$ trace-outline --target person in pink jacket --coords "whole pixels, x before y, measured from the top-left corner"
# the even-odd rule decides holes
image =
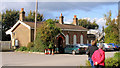
[[[104,68],[105,66],[105,52],[103,50],[103,44],[100,44],[99,47],[99,49],[94,52],[92,56],[92,58],[95,68]]]

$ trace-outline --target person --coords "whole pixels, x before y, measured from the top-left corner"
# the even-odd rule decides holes
[[[89,60],[92,67],[93,68],[94,68],[94,65],[92,60],[92,56],[94,52],[94,51],[98,50],[98,47],[96,46],[97,40],[97,39],[91,42],[93,43],[91,45],[93,46],[89,46],[87,50],[88,60]]]
[[[94,52],[92,56],[92,59],[94,63],[95,68],[104,68],[105,64],[105,52],[103,50],[103,44],[100,44],[99,47],[99,49]]]

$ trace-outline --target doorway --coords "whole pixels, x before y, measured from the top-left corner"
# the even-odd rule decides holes
[[[64,53],[63,42],[63,38],[61,37],[58,38],[58,43],[59,53]]]

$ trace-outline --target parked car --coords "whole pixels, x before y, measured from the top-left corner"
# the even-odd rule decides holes
[[[115,43],[109,43],[109,45],[112,45],[114,50],[119,50],[119,46],[114,44]]]
[[[77,44],[81,46],[80,47],[88,48],[89,45],[85,44]]]
[[[120,51],[120,44],[117,44],[117,45],[119,48]]]
[[[114,50],[113,46],[106,43],[102,43],[100,44],[103,44],[103,50],[107,51],[108,50]],[[98,44],[97,45],[98,47],[100,43],[96,43]]]
[[[91,46],[91,44],[87,44],[87,46]]]
[[[86,53],[87,47],[83,45],[77,44],[73,45],[67,45],[64,49],[64,53],[76,53],[74,54]]]

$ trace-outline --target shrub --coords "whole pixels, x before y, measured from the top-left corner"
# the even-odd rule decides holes
[[[86,60],[86,64],[87,66],[91,66],[91,65],[89,60]]]
[[[34,42],[29,42],[27,46],[27,47],[29,50],[34,47]]]
[[[114,68],[119,67],[119,63],[118,59],[117,59],[113,57],[109,58],[108,57],[105,61],[105,66],[108,67],[116,67]]]
[[[41,40],[37,40],[35,41],[34,50],[32,51],[39,52],[44,52],[45,49],[48,48],[45,44],[43,44]]]
[[[114,58],[118,58],[116,59],[120,60],[120,52],[116,52],[115,54],[114,52]]]
[[[24,47],[21,47],[17,50],[20,51],[27,51],[28,50],[27,47],[23,46]]]
[[[108,58],[105,59],[105,68],[111,68],[109,67],[114,68],[120,68],[120,52],[116,52],[114,55],[114,57]],[[89,66],[90,66],[90,63],[87,59],[86,61],[86,65]]]
[[[116,52],[115,54],[114,52],[114,57],[109,58],[105,59],[105,66],[107,67],[111,66],[109,67],[116,68],[120,68],[120,52]]]

